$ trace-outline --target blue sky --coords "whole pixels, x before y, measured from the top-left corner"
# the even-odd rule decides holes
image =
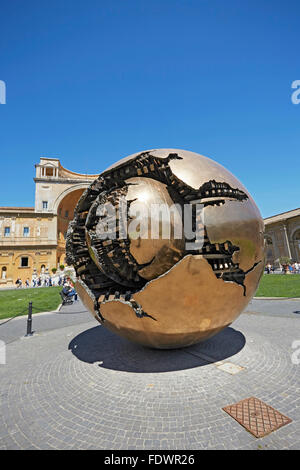
[[[83,173],[99,173],[112,163],[129,154],[151,148],[165,147],[188,149],[210,157],[222,164],[238,177],[252,194],[264,217],[299,207],[300,179],[299,141],[300,135],[300,105],[291,104],[292,82],[300,78],[299,39],[300,1],[278,0],[83,0],[60,1],[56,0],[15,0],[1,3],[0,52],[0,79],[5,81],[7,89],[6,104],[0,106],[0,151],[1,163],[0,184],[1,190],[0,205],[32,206],[34,202],[34,164],[38,163],[40,156],[59,157],[66,168]]]

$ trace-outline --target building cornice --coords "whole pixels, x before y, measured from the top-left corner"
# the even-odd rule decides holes
[[[300,208],[298,208],[296,209],[278,214],[264,219],[264,223],[265,225],[269,225],[275,223],[284,223],[284,224],[290,219],[300,216]]]
[[[11,245],[2,244],[1,248],[2,252],[4,250],[20,250],[24,249],[31,250],[35,250],[40,249],[44,251],[45,249],[50,248],[55,248],[59,245],[55,242],[48,242],[48,241],[43,244],[39,243],[40,244],[28,244],[28,245],[24,243],[10,244]]]
[[[0,219],[2,216],[2,218],[6,216],[7,215],[17,217],[21,217],[38,218],[53,218],[58,216],[54,213],[49,211],[50,212],[43,212],[27,211],[21,210],[17,208],[10,208],[6,209],[0,208]]]
[[[79,183],[87,184],[91,184],[91,183],[97,176],[93,177],[87,178],[86,179],[82,178],[73,179],[61,178],[50,178],[52,177],[42,178],[36,177],[35,176],[34,181],[39,183],[64,184],[81,184]]]

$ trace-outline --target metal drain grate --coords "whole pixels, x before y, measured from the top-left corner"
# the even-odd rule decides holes
[[[278,429],[283,426],[292,422],[292,420],[270,406],[255,397],[250,397],[234,404],[224,407],[223,410],[231,416],[257,438],[262,437]]]

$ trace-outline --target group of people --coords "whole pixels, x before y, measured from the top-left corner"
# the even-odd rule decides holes
[[[282,270],[284,271],[290,270],[288,271],[292,274],[300,274],[300,263],[296,262],[294,262],[284,267],[282,267]]]
[[[287,265],[281,266],[281,269],[282,273],[300,274],[300,263],[296,262],[294,262]],[[274,266],[269,263],[268,263],[265,268],[265,269],[268,275],[269,274],[274,273],[275,269]]]
[[[265,271],[268,273],[266,274],[274,273],[275,268],[274,267],[274,266],[269,263],[269,265],[268,263],[265,267]]]
[[[32,287],[51,287],[54,285],[51,277],[43,279],[40,277],[37,278],[32,280]]]
[[[39,277],[33,278],[31,282],[29,278],[28,277],[25,281],[23,285],[23,281],[19,278],[16,280],[15,284],[17,288],[22,288],[23,286],[27,288],[32,287],[46,287],[59,286],[63,286],[68,278],[65,276],[61,276],[57,279],[58,278],[53,278],[50,276],[46,277],[43,277],[45,278]]]
[[[56,285],[63,287],[62,292],[63,296],[72,299],[76,301],[78,300],[78,296],[73,283],[70,277],[64,276],[65,277],[60,277],[57,283],[54,283],[51,277],[47,278],[43,280],[39,277],[40,278],[33,279],[31,283],[28,277],[24,284],[26,288],[33,287],[50,287]],[[15,283],[18,288],[22,288],[23,284],[22,279],[18,278]]]
[[[15,283],[16,287],[18,288],[22,288],[23,286],[23,281],[19,278],[18,278]],[[25,284],[26,287],[30,287],[30,282],[29,278],[27,278],[24,284]]]

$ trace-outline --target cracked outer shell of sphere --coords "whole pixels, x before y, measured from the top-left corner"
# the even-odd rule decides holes
[[[264,268],[264,225],[258,209],[246,189],[231,173],[213,160],[195,153],[176,149],[156,149],[138,153],[121,160],[100,175],[85,192],[77,205],[74,218],[69,227],[67,238],[67,252],[68,262],[74,265],[78,278],[77,289],[82,300],[98,321],[113,332],[132,341],[155,348],[175,348],[187,346],[206,339],[228,326],[243,310],[254,295]],[[152,204],[165,204],[167,214],[176,205],[172,220],[169,238],[154,238],[144,222],[143,216],[125,238],[120,238],[120,224],[115,239],[104,239],[101,231],[103,220],[98,208],[109,203],[119,215],[125,200],[127,205],[127,223],[132,222],[135,207],[140,203],[145,204],[145,214]],[[184,206],[202,204],[201,221],[196,214],[193,223],[203,238],[192,250],[183,231],[181,237],[174,237],[174,231],[184,227]],[[138,237],[136,231],[138,226],[140,231]]]

